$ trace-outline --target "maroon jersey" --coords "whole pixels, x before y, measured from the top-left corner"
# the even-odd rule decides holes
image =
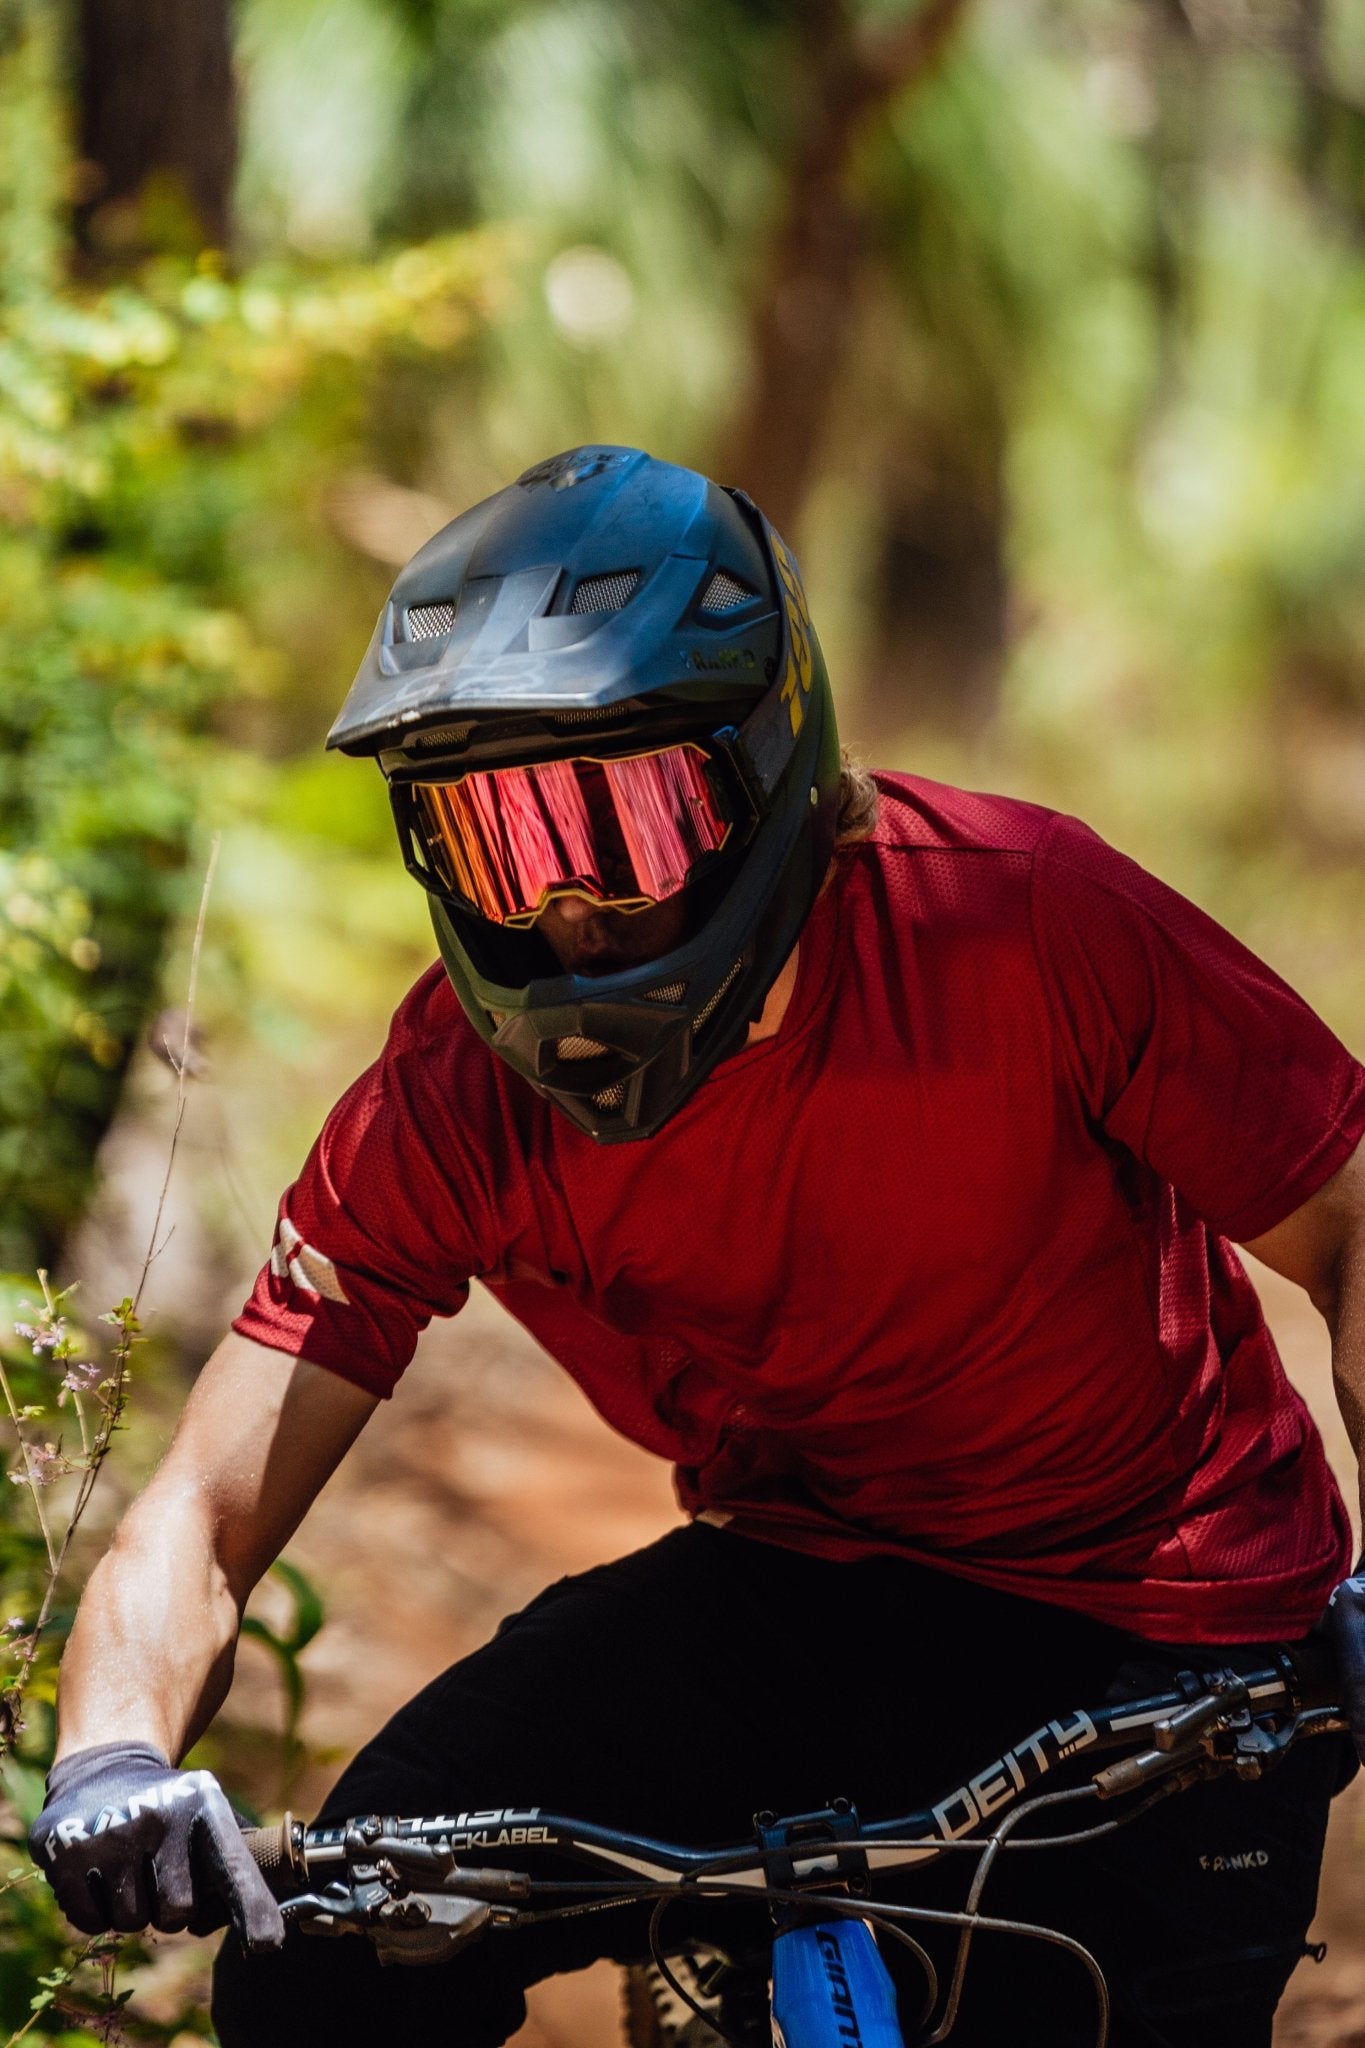
[[[430,1315],[455,1313],[477,1275],[570,1372],[617,1430],[674,1462],[685,1510],[762,1539],[843,1559],[890,1551],[1167,1640],[1229,1641],[1304,1632],[1349,1564],[1347,1518],[1307,1411],[1289,1385],[1231,1240],[1256,1237],[1295,1210],[1348,1158],[1365,1130],[1365,1070],[1278,978],[1207,917],[1072,820],[1022,803],[888,775],[872,840],[843,852],[802,936],[796,991],[777,1036],[728,1058],[658,1135],[606,1148],[584,1136],[487,1050],[434,967],[400,1005],[382,1058],[343,1096],[282,1206],[277,1244],[236,1329],[389,1394]]]

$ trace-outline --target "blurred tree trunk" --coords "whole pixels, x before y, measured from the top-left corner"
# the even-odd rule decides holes
[[[784,205],[751,326],[752,387],[721,467],[752,494],[780,531],[796,539],[877,253],[851,184],[853,153],[875,112],[919,87],[942,57],[966,9],[966,0],[931,0],[871,41],[859,34],[843,0],[805,0],[802,74],[812,82],[813,101],[789,170]],[[873,743],[893,737],[910,719],[962,730],[983,723],[993,709],[1005,638],[1003,420],[997,393],[984,389],[942,415],[901,414],[885,421],[881,458],[867,484],[878,505],[866,664],[858,691],[860,737]]]
[[[1183,350],[1190,313],[1190,286],[1198,266],[1198,245],[1202,231],[1203,183],[1210,135],[1215,125],[1218,98],[1211,49],[1196,33],[1183,0],[1163,0],[1147,17],[1143,52],[1156,115],[1142,144],[1151,210],[1146,280],[1156,321],[1156,364],[1143,427],[1153,426],[1181,385]]]
[[[948,407],[891,424],[879,473],[868,480],[878,497],[879,544],[869,588],[869,632],[858,680],[857,738],[874,748],[896,740],[911,722],[963,734],[982,728],[994,713],[1006,644],[1008,587],[1005,556],[1004,419],[997,392],[977,390],[969,414]]]
[[[227,248],[231,238],[231,193],[237,153],[237,108],[232,56],[230,0],[80,0],[77,16],[79,75],[78,137],[81,162],[76,217],[77,248],[89,262],[119,265],[161,249]]]
[[[811,482],[856,314],[865,237],[862,216],[848,185],[853,152],[870,118],[891,100],[901,98],[930,75],[967,7],[967,0],[925,0],[908,19],[880,29],[871,39],[860,33],[845,0],[802,0],[797,28],[802,47],[800,69],[812,96],[787,173],[785,197],[750,327],[751,384],[740,416],[728,434],[720,467],[729,480],[748,490],[780,530],[794,538]]]

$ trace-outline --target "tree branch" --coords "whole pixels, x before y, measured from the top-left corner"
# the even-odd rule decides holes
[[[801,71],[812,83],[813,106],[788,170],[786,197],[750,321],[751,386],[741,415],[728,436],[718,467],[752,494],[776,526],[791,536],[798,524],[851,334],[866,226],[847,189],[848,170],[859,135],[877,109],[919,87],[941,57],[971,0],[927,0],[908,18],[861,40],[842,0],[816,0],[804,12],[805,41]]]
[[[927,0],[909,19],[871,32],[864,38],[860,54],[862,71],[867,82],[868,108],[918,86],[942,57],[971,0]]]

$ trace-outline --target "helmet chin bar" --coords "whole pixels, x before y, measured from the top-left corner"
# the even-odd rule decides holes
[[[796,748],[806,800],[767,820],[733,888],[698,934],[658,960],[592,979],[565,974],[514,989],[473,977],[469,952],[458,939],[451,906],[429,898],[442,955],[459,1000],[491,1049],[597,1143],[627,1142],[653,1135],[676,1112],[721,1060],[739,1049],[797,941],[825,874],[832,848],[840,755],[833,719],[811,716]],[[749,913],[753,860],[763,864],[766,905],[756,927]]]
[[[658,1055],[662,1043],[690,1023],[690,1013],[682,1006],[648,998],[649,1010],[643,1002],[601,1000],[544,1007],[508,1015],[492,1037],[493,1048],[533,1073],[536,1080],[555,1092],[591,1095],[610,1082],[621,1078],[620,1066],[637,1067]],[[586,1049],[566,1058],[561,1047],[572,1044]]]
[[[537,1083],[563,1113],[593,1137],[604,1137],[604,1121],[615,1112],[633,1136],[642,1117],[646,1086],[682,1082],[691,1068],[693,1024],[685,1007],[652,1001],[647,1016],[644,1003],[568,1005],[509,1017],[494,1035],[491,1047],[523,1071],[534,1066]],[[600,1053],[564,1057],[563,1047],[599,1045]]]

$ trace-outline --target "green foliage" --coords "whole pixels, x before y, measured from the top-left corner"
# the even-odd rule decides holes
[[[243,1621],[241,1633],[261,1642],[272,1656],[279,1671],[286,1701],[286,1718],[281,1740],[282,1780],[278,1796],[281,1804],[288,1801],[291,1786],[306,1755],[299,1740],[299,1722],[304,1702],[305,1680],[299,1658],[324,1623],[324,1607],[321,1595],[298,1566],[281,1557],[271,1568],[272,1577],[287,1590],[291,1610],[287,1627],[279,1631],[258,1615],[248,1614]]]
[[[129,1050],[155,992],[162,937],[193,821],[193,760],[189,740],[210,692],[228,678],[227,648],[215,645],[209,619],[169,590],[150,589],[61,560],[37,538],[0,547],[0,806],[8,849],[0,863],[0,1264],[17,1271],[50,1257],[79,1209]]]
[[[80,1210],[133,1043],[156,999],[164,938],[181,896],[214,723],[266,698],[288,669],[288,636],[271,631],[292,598],[314,658],[327,634],[309,633],[297,586],[299,556],[337,554],[322,520],[325,492],[358,435],[367,377],[378,363],[450,356],[477,328],[492,258],[486,246],[455,239],[403,251],[382,264],[224,278],[213,264],[152,267],[141,279],[97,292],[69,282],[60,271],[60,176],[52,72],[53,10],[33,0],[10,10],[0,76],[9,139],[0,151],[0,878],[0,1271],[48,1263]]]
[[[3,1643],[11,1667],[0,1679],[0,1760],[46,1761],[50,1750],[58,1648],[65,1635],[66,1618],[56,1607],[68,1554],[116,1432],[123,1426],[132,1353],[142,1337],[136,1302],[128,1297],[100,1319],[116,1332],[104,1359],[67,1313],[72,1288],[56,1294],[40,1270],[34,1299],[17,1298],[0,1330],[0,1444],[4,1444],[7,1487],[0,1491],[0,1605],[4,1605]]]
[[[0,1681],[0,1759],[3,1763],[0,1846],[6,1868],[0,1880],[0,2022],[7,2039],[69,2033],[74,2018],[112,2014],[123,2001],[113,1996],[107,1973],[119,1944],[111,1940],[73,1945],[50,1892],[23,1858],[26,1832],[42,1803],[44,1774],[53,1749],[56,1666],[70,1617],[55,1608],[63,1564],[125,1406],[128,1358],[139,1333],[132,1302],[126,1300],[107,1318],[118,1332],[108,1363],[93,1362],[86,1335],[68,1319],[66,1295],[54,1294],[41,1274],[32,1300],[9,1298],[0,1330],[0,1388],[6,1417],[0,1423],[6,1482],[0,1492],[0,1603],[5,1613]],[[92,1963],[102,1981],[90,1982]]]

